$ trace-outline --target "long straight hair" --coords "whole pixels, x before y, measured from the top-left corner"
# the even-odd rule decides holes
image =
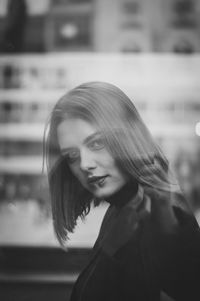
[[[96,126],[103,135],[105,146],[115,160],[121,170],[127,174],[131,180],[136,181],[142,185],[146,185],[152,188],[171,192],[179,190],[177,183],[169,168],[168,162],[161,150],[157,145],[149,131],[145,125],[133,103],[124,92],[117,87],[111,84],[103,82],[90,82],[81,85],[66,93],[57,103],[53,109],[49,120],[47,124],[48,130],[46,136],[46,146],[45,150],[51,199],[54,225],[55,232],[60,243],[64,245],[68,237],[68,233],[73,231],[77,221],[78,217],[84,218],[89,211],[92,199],[96,203],[100,200],[95,200],[92,194],[84,188],[72,173],[67,163],[66,159],[62,157],[58,142],[57,132],[57,128],[60,123],[68,118],[80,118]]]

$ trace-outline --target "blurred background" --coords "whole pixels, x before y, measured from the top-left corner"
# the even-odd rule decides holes
[[[60,300],[66,300],[74,280],[89,254],[98,232],[103,215],[106,209],[105,205],[92,210],[85,222],[78,224],[76,233],[71,235],[71,239],[68,244],[68,252],[64,253],[60,250],[53,232],[46,174],[43,168],[42,144],[45,124],[52,107],[63,93],[81,83],[92,80],[101,80],[111,82],[124,90],[134,102],[153,135],[169,159],[186,197],[193,209],[198,222],[200,222],[200,0],[22,0],[0,0],[0,264],[3,268],[0,278],[3,300],[48,300],[53,300],[59,296]],[[53,289],[54,295],[49,289],[49,283]]]

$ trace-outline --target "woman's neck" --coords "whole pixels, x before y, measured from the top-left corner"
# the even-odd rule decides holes
[[[106,201],[112,205],[119,207],[121,207],[127,203],[136,196],[138,189],[138,183],[136,182],[128,182],[128,183],[124,185],[121,189],[114,194],[107,198]]]

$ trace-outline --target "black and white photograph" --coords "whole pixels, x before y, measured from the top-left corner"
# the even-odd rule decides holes
[[[0,0],[0,301],[200,301],[200,0]]]

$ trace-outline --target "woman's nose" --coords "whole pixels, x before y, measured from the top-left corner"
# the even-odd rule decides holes
[[[85,149],[81,151],[80,156],[80,166],[81,170],[85,171],[89,171],[90,170],[95,169],[96,165],[95,161],[94,156],[91,151]]]

